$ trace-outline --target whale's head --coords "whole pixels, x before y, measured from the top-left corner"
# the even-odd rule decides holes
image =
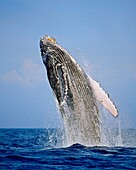
[[[67,69],[66,63],[70,62],[71,60],[71,58],[67,51],[60,46],[56,41],[55,38],[51,38],[47,35],[40,39],[40,47],[42,59],[45,66],[47,70],[47,74],[49,82],[54,93],[57,99],[60,106],[65,102],[63,101],[67,101],[67,104],[71,104],[72,100],[72,95],[70,92],[69,84],[68,80]]]
[[[55,38],[51,38],[47,35],[46,35],[40,39],[40,45],[41,55],[44,63],[47,69],[48,69],[50,65],[53,67],[57,65],[57,66],[60,65],[64,65],[66,61],[64,60],[66,60],[65,55],[65,53],[69,53],[58,44],[57,43]]]

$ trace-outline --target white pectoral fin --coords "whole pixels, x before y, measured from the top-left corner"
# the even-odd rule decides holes
[[[118,116],[118,111],[114,104],[110,99],[108,94],[106,94],[106,92],[100,87],[99,83],[95,81],[91,78],[89,77],[91,84],[92,87],[94,91],[96,97],[99,102],[110,112],[116,117]]]

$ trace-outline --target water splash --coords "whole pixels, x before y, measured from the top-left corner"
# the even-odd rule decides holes
[[[101,107],[100,111],[101,117],[100,115],[101,125],[101,144],[99,145],[104,146],[123,146],[121,128],[120,116],[119,116],[116,118],[109,114],[109,113],[104,107],[100,106]]]
[[[134,129],[122,129],[121,126],[121,122],[120,115],[116,118],[111,115],[104,107],[100,105],[100,125],[101,141],[99,145],[97,146],[116,147],[136,147],[136,130]],[[79,143],[85,146],[93,147],[93,145],[90,145],[84,141],[80,138],[80,135],[77,136],[78,130],[77,132],[76,128],[77,127],[73,128],[75,136],[75,140],[74,140],[71,138],[70,137],[71,132],[68,126],[67,125],[67,119],[63,121],[62,120],[62,116],[61,118],[60,113],[58,105],[56,103],[57,109],[59,111],[56,111],[60,119],[58,123],[58,127],[56,131],[50,131],[48,139],[45,139],[49,141],[47,142],[50,147],[66,147],[70,146],[75,143]]]
[[[121,130],[121,125],[119,117],[117,118],[116,118],[109,113],[102,105],[99,105],[99,110],[100,118],[99,116],[100,122],[101,123],[97,125],[100,129],[100,143],[95,143],[92,145],[91,137],[89,140],[86,135],[86,131],[87,129],[82,128],[83,124],[83,123],[87,123],[87,120],[85,116],[82,117],[82,119],[79,119],[77,123],[75,119],[74,118],[72,112],[69,112],[69,111],[66,105],[65,108],[65,115],[63,118],[63,125],[61,130],[63,131],[63,146],[69,146],[74,144],[75,143],[79,143],[86,146],[109,146],[107,147],[114,146],[123,146]],[[85,114],[84,109],[84,104],[83,106],[81,101],[80,108],[79,107],[81,113],[82,111],[82,115],[86,115]],[[59,106],[57,103],[57,99],[56,101],[56,105],[58,110],[58,114],[60,114],[59,111]],[[66,111],[67,109],[67,113]]]
[[[134,129],[122,129],[121,126],[121,120],[120,115],[116,118],[111,115],[101,104],[99,109],[100,111],[100,125],[101,141],[99,145],[99,146],[114,147],[121,147],[119,146],[128,147],[136,147],[136,130]],[[85,146],[89,146],[92,147],[92,145],[87,144],[85,141],[81,140],[80,135],[79,134],[77,138],[77,132],[76,128],[73,128],[74,131],[75,129],[75,140],[69,137],[71,132],[67,125],[67,124],[66,120],[63,121],[63,119],[60,113],[58,104],[56,99],[56,109],[54,110],[58,117],[56,129],[45,129],[46,135],[47,136],[42,136],[41,135],[40,140],[43,138],[45,139],[41,141],[45,141],[45,147],[53,148],[56,147],[66,147],[70,146],[75,143],[79,143]],[[54,107],[54,103],[53,102],[51,107]]]
[[[71,110],[70,112],[69,109],[66,104],[64,107],[65,109],[65,115],[62,115],[63,119],[65,138],[65,145],[68,146],[72,145],[76,143],[79,143],[86,146],[94,146],[98,144],[97,141],[97,136],[95,131],[93,132],[91,128],[88,128],[92,126],[93,125],[88,126],[88,124],[90,121],[88,115],[90,114],[86,114],[86,109],[85,111],[84,105],[81,100],[80,104],[80,108],[76,109],[77,111],[78,112],[79,112],[80,117],[78,116],[75,117],[75,111],[73,114]],[[99,124],[99,122],[97,125],[95,121],[95,127],[100,125]],[[99,127],[95,130],[97,131],[97,129],[99,130]],[[78,114],[78,113],[76,113],[77,116]]]
[[[100,142],[99,146],[114,147],[121,147],[119,146],[128,147],[136,147],[136,130],[134,129],[122,129],[121,127],[121,123],[120,114],[119,117],[115,118],[110,114],[109,113],[104,107],[100,105],[100,119],[101,139],[101,144]],[[47,129],[45,130],[46,134],[46,136],[42,136],[41,135],[40,140],[43,138],[45,139],[41,141],[45,141],[45,147],[53,148],[56,147],[66,147],[70,146],[75,143],[80,143],[85,146],[89,146],[92,147],[92,145],[86,144],[85,141],[81,143],[81,140],[79,135],[75,142],[70,138],[69,137],[69,133],[71,133],[71,132],[67,126],[67,124],[64,124],[66,120],[64,122],[60,114],[59,108],[56,100],[56,107],[57,108],[55,111],[58,117],[59,117],[59,122],[57,119],[57,124],[58,124],[57,128],[52,130],[53,129]],[[52,108],[54,105],[54,103],[52,103]],[[75,131],[76,133],[78,132],[76,131]],[[48,136],[47,134],[48,132]]]
[[[123,144],[122,137],[122,133],[121,124],[120,115],[118,118],[118,134],[116,140],[116,144],[114,145],[119,146],[125,146]]]

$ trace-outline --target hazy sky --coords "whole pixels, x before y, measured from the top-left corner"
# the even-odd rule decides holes
[[[0,127],[55,127],[59,121],[58,120],[58,114],[55,108],[55,104],[51,89],[47,80],[46,71],[41,59],[39,49],[39,39],[46,34],[56,37],[58,43],[68,50],[71,54],[85,69],[95,80],[99,81],[104,90],[108,92],[116,105],[120,113],[122,126],[126,128],[132,128],[136,126],[136,0],[0,0]]]

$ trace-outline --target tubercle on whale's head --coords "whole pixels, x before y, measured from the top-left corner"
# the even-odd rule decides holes
[[[43,36],[40,40],[40,48],[44,47],[43,46],[43,45],[47,46],[51,44],[54,45],[57,43],[55,38],[54,37],[50,37],[47,35]]]
[[[52,42],[55,43],[56,43],[56,39],[54,37],[50,38],[52,37],[48,37],[47,40]]]

